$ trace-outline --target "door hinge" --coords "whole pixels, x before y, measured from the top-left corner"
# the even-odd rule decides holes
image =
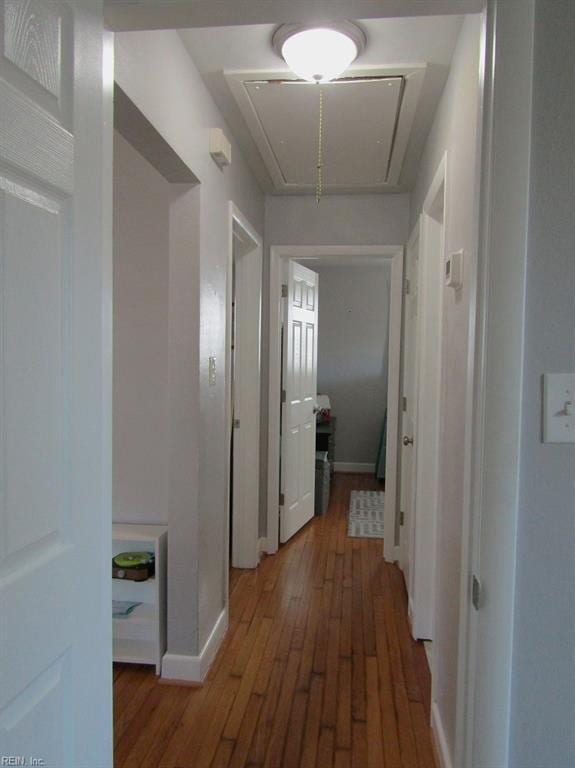
[[[281,297],[283,298],[287,298],[288,296],[288,285],[286,284],[282,284],[281,293]]]
[[[403,412],[406,412],[407,410],[407,398],[408,397],[404,396],[402,398],[402,408]]]
[[[481,582],[479,578],[473,573],[472,578],[471,593],[472,603],[475,609],[479,611],[482,606],[483,596],[483,587]]]
[[[285,504],[285,498],[284,494],[280,492],[279,497],[279,504],[280,506],[284,506]]]
[[[400,511],[400,526],[404,526],[405,520],[405,513],[404,511]]]
[[[240,419],[233,419],[232,425],[234,429],[240,428]]]
[[[282,403],[285,403],[287,400],[287,393],[285,389],[282,389],[281,395],[281,399]]]
[[[410,280],[406,280],[405,289],[406,296],[410,294]]]

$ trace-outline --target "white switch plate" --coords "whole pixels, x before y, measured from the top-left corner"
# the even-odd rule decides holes
[[[548,443],[575,443],[575,373],[549,373],[544,375],[543,410],[543,442]]]
[[[216,357],[209,357],[209,386],[215,386],[216,382]]]

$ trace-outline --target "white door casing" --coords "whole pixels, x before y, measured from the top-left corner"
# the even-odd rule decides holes
[[[408,594],[409,609],[411,614],[413,595],[413,571],[412,564],[414,549],[414,536],[416,512],[415,507],[416,455],[414,443],[404,445],[403,438],[415,440],[417,429],[417,364],[418,356],[417,347],[418,303],[419,239],[419,226],[417,226],[408,243],[406,251],[406,271],[403,346],[403,401],[401,434],[402,438],[401,453],[401,509],[404,515],[404,523],[400,530],[400,565],[403,570]]]
[[[111,226],[108,205],[111,178],[108,160],[110,123],[111,67],[105,67],[101,0],[25,0],[0,0],[0,157],[1,383],[0,482],[0,755],[36,758],[52,768],[111,766],[112,762],[111,715],[111,252],[105,227]],[[103,90],[104,68],[109,79]]]
[[[283,544],[314,516],[315,484],[315,453],[317,382],[318,285],[318,274],[290,259],[286,265],[287,279],[287,294],[284,311],[283,386],[285,394],[282,410],[281,463],[281,485],[284,503],[280,508],[280,540]]]
[[[419,244],[417,350],[417,398],[414,443],[416,470],[413,534],[412,583],[413,587],[412,600],[413,609],[412,632],[415,639],[432,639],[435,609],[436,534],[438,511],[440,507],[440,430],[442,406],[442,314],[446,207],[445,209],[447,156],[444,155],[428,191],[420,220]]]

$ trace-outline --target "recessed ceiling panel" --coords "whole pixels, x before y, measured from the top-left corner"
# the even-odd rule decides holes
[[[420,92],[426,71],[426,65],[374,67],[355,70],[347,77],[321,86],[289,78],[277,71],[257,72],[226,72],[225,76],[272,181],[274,190],[279,193],[313,193],[317,180],[319,111],[320,92],[323,96],[322,159],[323,191],[327,193],[346,193],[384,191],[397,187],[402,170],[406,149],[410,139]]]
[[[326,189],[333,186],[358,187],[372,186],[386,183],[401,99],[403,78],[397,77],[333,82],[322,86],[299,82],[245,82],[244,86],[284,184],[289,186],[312,187],[316,184],[320,89],[323,95],[322,145],[323,149],[323,184]]]

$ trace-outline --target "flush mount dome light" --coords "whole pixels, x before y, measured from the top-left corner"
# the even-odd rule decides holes
[[[283,25],[276,30],[272,42],[274,49],[285,61],[291,70],[299,77],[309,82],[324,83],[339,77],[357,57],[365,47],[366,41],[365,35],[359,27],[349,21],[336,24],[326,24],[311,28],[293,24]]]

